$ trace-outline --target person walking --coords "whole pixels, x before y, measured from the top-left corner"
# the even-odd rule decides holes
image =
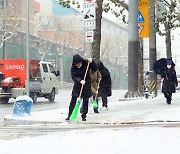
[[[74,80],[74,85],[72,91],[72,97],[70,102],[68,116],[65,120],[70,120],[70,117],[73,110],[75,106],[77,99],[79,96],[82,85],[83,85],[83,89],[82,92],[81,97],[83,100],[83,105],[81,117],[82,117],[82,121],[86,121],[86,115],[88,112],[88,102],[89,98],[92,96],[91,87],[90,81],[91,83],[90,76],[90,68],[92,71],[96,71],[97,69],[96,63],[91,59],[93,58],[89,58],[86,60],[83,58],[78,54],[77,54],[73,56],[73,60],[71,68],[71,75],[73,82]],[[86,78],[84,81],[84,77],[88,64],[89,63],[90,63],[89,66],[86,77]]]
[[[175,68],[174,70],[175,65],[171,59],[168,59],[166,62],[166,69],[165,67],[163,74],[162,72],[161,76],[163,79],[162,92],[164,95],[164,96],[166,99],[167,104],[171,104],[172,97],[172,93],[175,93],[176,92],[176,88],[178,85],[178,83]]]
[[[100,96],[102,99],[102,108],[101,106],[100,110],[108,110],[108,98],[106,98],[112,95],[111,82],[111,78],[109,70],[106,68],[102,62],[103,61],[97,61],[96,63],[98,68],[100,72],[102,77],[101,80],[99,87],[98,96]]]
[[[97,100],[98,95],[99,83],[100,85],[101,77],[102,77],[100,71],[98,70],[94,72],[91,70],[90,71],[91,84],[91,88],[93,95],[93,100],[97,99],[96,100],[98,105],[98,98]],[[98,108],[99,107],[95,108],[94,109],[94,113],[99,113]]]

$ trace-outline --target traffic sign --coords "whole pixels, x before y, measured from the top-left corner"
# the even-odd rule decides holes
[[[94,32],[92,31],[86,31],[86,42],[93,42],[94,38]]]
[[[139,36],[143,30],[144,26],[142,25],[137,27],[139,27]]]
[[[144,18],[140,11],[138,9],[138,23],[144,23]]]
[[[91,30],[96,29],[96,21],[94,20],[90,20],[92,21],[84,21],[84,30]]]
[[[85,21],[90,20],[95,20],[96,16],[96,15],[95,11],[96,13],[95,8],[95,3],[84,3],[83,14],[84,12],[84,19]]]
[[[139,37],[142,38],[149,37],[149,0],[138,0],[138,10],[139,8],[138,15],[138,24],[140,28],[139,29]]]

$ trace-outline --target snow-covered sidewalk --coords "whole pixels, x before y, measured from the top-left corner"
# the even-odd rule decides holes
[[[152,99],[140,98],[135,100],[115,101],[109,101],[109,110],[107,111],[100,111],[100,113],[99,114],[95,114],[92,109],[92,106],[89,106],[89,112],[87,115],[87,121],[84,123],[94,124],[92,123],[101,124],[107,123],[110,124],[118,124],[125,123],[140,122],[144,122],[161,121],[159,122],[168,121],[180,121],[180,110],[179,93],[173,94],[173,96],[172,104],[167,106],[165,99],[161,93],[158,97]],[[60,108],[60,109],[44,111],[34,112],[31,113],[31,116],[19,117],[15,117],[11,115],[5,116],[4,121],[6,125],[17,124],[41,124],[46,123],[44,124],[51,123],[64,123],[67,116],[68,110],[68,108]],[[81,123],[81,118],[80,113],[77,120],[77,121]]]

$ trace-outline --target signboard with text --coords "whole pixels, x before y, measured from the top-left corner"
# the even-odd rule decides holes
[[[138,14],[138,18],[139,32],[139,36],[140,38],[144,38],[149,37],[149,0],[138,0],[138,10],[139,8]]]
[[[92,30],[96,28],[96,24],[95,20],[91,20],[93,21],[84,21],[84,28],[85,32],[87,30]]]
[[[87,30],[92,30],[96,28],[96,3],[94,2],[90,2],[88,3],[84,3],[83,11],[84,17],[84,28],[85,32]]]
[[[83,7],[84,16],[84,20],[95,20],[95,15],[96,17],[95,10],[95,3],[84,3],[84,9]]]
[[[94,38],[94,32],[92,31],[86,31],[86,42],[93,42]]]

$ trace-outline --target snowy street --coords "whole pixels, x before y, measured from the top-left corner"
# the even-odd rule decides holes
[[[95,153],[106,154],[110,153],[115,154],[130,154],[134,153],[143,154],[157,154],[161,153],[166,154],[172,153],[177,154],[180,152],[179,148],[180,136],[180,101],[179,103],[180,98],[179,91],[173,95],[172,105],[167,105],[163,96],[160,92],[157,98],[149,99],[143,98],[143,99],[119,101],[126,91],[113,91],[113,95],[109,99],[109,111],[100,111],[100,114],[94,114],[91,106],[89,106],[89,111],[86,122],[82,122],[79,114],[78,120],[74,122],[64,122],[67,115],[70,96],[70,91],[61,91],[62,95],[58,95],[55,105],[58,101],[67,102],[60,108],[55,108],[50,110],[46,110],[38,112],[32,109],[32,113],[30,117],[19,118],[8,115],[4,117],[17,120],[33,121],[37,123],[30,125],[17,125],[13,126],[9,125],[0,128],[0,133],[2,134],[0,140],[0,148],[3,154],[9,154],[14,153],[14,148],[16,147],[16,153],[21,154],[32,154],[30,153],[46,154],[71,153],[76,151],[80,154],[85,154]],[[39,145],[42,144],[43,148]]]

